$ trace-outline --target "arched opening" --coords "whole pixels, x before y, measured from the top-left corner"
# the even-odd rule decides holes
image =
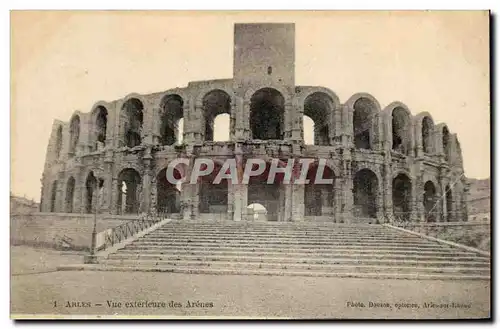
[[[283,95],[275,89],[271,88],[263,88],[254,93],[255,94],[251,97],[250,112],[250,123],[253,139],[266,140],[282,140],[284,137],[284,109],[285,101]]]
[[[200,191],[199,210],[200,213],[227,213],[228,209],[228,179],[222,179],[219,184],[214,184],[214,180],[217,176],[221,169],[221,165],[215,162],[214,165],[214,169],[211,174],[201,177],[199,184]],[[229,171],[225,172],[228,173]]]
[[[355,147],[358,149],[372,149],[373,140],[374,126],[373,122],[376,114],[377,109],[373,101],[367,98],[360,98],[355,102],[353,107],[354,109],[353,117],[354,141]]]
[[[315,125],[313,120],[309,117],[305,115],[304,114],[303,119],[304,143],[307,145],[314,145],[315,143]]]
[[[396,107],[392,112],[392,150],[405,155],[409,155],[409,152],[411,148],[411,126],[410,117],[407,111],[400,107]]]
[[[118,210],[118,214],[136,214],[139,212],[140,200],[141,202],[142,187],[140,174],[135,170],[130,168],[126,168],[119,173],[118,178],[118,202],[117,206]]]
[[[368,169],[361,169],[356,174],[353,181],[354,205],[353,213],[355,217],[366,218],[376,218],[377,210],[377,203],[376,203],[378,192],[378,180],[376,174],[372,171]]]
[[[257,176],[250,176],[248,183],[248,204],[261,204],[266,210],[266,219],[269,221],[278,221],[282,214],[280,209],[284,209],[285,196],[281,188],[284,176],[284,173],[277,173],[273,182],[269,185],[267,182],[271,166],[271,163],[267,163],[266,168],[263,173]],[[258,165],[254,164],[252,170],[257,170]],[[246,216],[253,216],[253,212]]]
[[[95,209],[95,203],[94,199],[96,188],[97,190],[97,180],[95,177],[93,172],[91,171],[87,176],[87,177],[85,185],[86,190],[85,211],[87,213],[92,213]]]
[[[330,145],[329,130],[329,123],[331,115],[334,110],[334,103],[330,96],[321,92],[315,92],[307,97],[304,102],[304,114],[312,119],[314,123],[314,145]]]
[[[253,203],[249,205],[248,204],[247,209],[248,219],[256,221],[267,221],[267,210],[264,205],[263,205],[259,203]]]
[[[80,131],[80,117],[77,115],[72,118],[72,119],[70,123],[70,139],[69,156],[71,157],[75,155],[77,146],[79,141]]]
[[[143,122],[143,110],[144,108],[142,103],[139,99],[135,98],[131,98],[124,103],[122,109],[120,119],[122,132],[124,137],[124,145],[131,148],[140,145],[142,140],[141,141]]]
[[[94,120],[94,133],[93,146],[93,150],[99,150],[105,147],[106,140],[106,133],[107,127],[108,113],[107,109],[103,106],[99,106],[95,109]]]
[[[55,149],[54,151],[55,155],[55,159],[59,159],[60,154],[62,147],[62,138],[63,140],[62,131],[62,127],[63,126],[59,125],[56,132],[56,136]]]
[[[219,89],[208,92],[203,98],[203,110],[205,122],[205,141],[214,141],[214,129],[215,121],[216,117],[222,114],[230,115],[231,111],[231,99],[229,95],[225,92]],[[230,128],[228,123],[225,131],[217,131],[217,135],[223,138],[227,135],[228,136],[226,140],[229,140],[229,134]]]
[[[425,221],[430,222],[436,222],[437,216],[437,202],[438,200],[436,196],[436,187],[432,181],[427,181],[424,186],[424,196],[423,198],[425,215],[424,213]]]
[[[445,160],[446,161],[448,162],[450,158],[451,151],[450,138],[450,134],[448,129],[445,125],[442,130],[442,141],[443,149]]]
[[[168,95],[163,98],[162,103],[160,117],[160,145],[172,145],[176,143],[182,143],[182,138],[180,138],[181,132],[183,129],[183,110],[184,102],[181,96],[174,94],[172,95]]]
[[[72,213],[73,211],[74,196],[75,184],[75,179],[71,176],[68,180],[66,187],[65,207],[65,212],[68,213]]]
[[[449,185],[447,185],[445,189],[446,204],[447,220],[448,221],[454,221],[453,204],[453,199],[452,192]]]
[[[219,114],[215,117],[213,127],[214,125],[214,141],[229,141],[230,139],[230,115],[226,113],[222,113],[224,114]]]
[[[179,184],[175,185],[168,181],[166,174],[167,168],[163,168],[159,173],[157,177],[157,212],[160,213],[171,214],[180,212],[181,190],[181,185]],[[174,169],[174,179],[181,179],[181,175],[180,170]]]
[[[57,192],[57,186],[58,182],[59,181],[55,180],[52,185],[51,189],[50,204],[50,212],[55,212],[56,210]]]
[[[429,154],[433,152],[433,145],[432,140],[434,128],[434,124],[432,120],[429,116],[425,116],[422,121],[422,134],[423,152]]]
[[[318,164],[314,164],[310,165],[307,174],[307,178],[309,181],[304,187],[304,211],[305,216],[334,216],[335,198],[334,187],[335,181],[331,184],[326,184],[320,180],[316,182],[316,178],[318,173]],[[335,179],[335,174],[329,167],[325,166],[322,175],[318,178],[325,180]]]
[[[399,174],[393,179],[392,186],[393,212],[395,218],[399,220],[409,221],[412,209],[411,208],[411,180],[407,175],[403,174]]]

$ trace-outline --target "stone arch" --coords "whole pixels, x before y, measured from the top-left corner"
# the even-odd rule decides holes
[[[73,176],[70,176],[67,181],[66,185],[65,204],[65,212],[68,213],[72,213],[74,210],[74,200],[75,184],[75,180]]]
[[[55,150],[54,151],[56,161],[58,158],[59,160],[61,150],[62,148],[63,135],[62,130],[63,130],[62,125],[59,124],[57,127],[56,132]]]
[[[410,176],[402,172],[401,172],[395,176],[392,181],[392,193],[393,213],[395,217],[401,220],[408,221],[410,220],[412,209],[411,201],[412,199],[412,182]]]
[[[106,139],[108,120],[108,111],[106,107],[102,104],[98,104],[93,108],[91,118],[92,122],[91,125],[92,129],[91,136],[91,147],[92,151],[98,150],[104,147],[106,143]]]
[[[263,173],[257,176],[251,176],[248,182],[248,189],[247,204],[260,204],[264,206],[267,211],[266,218],[269,221],[279,221],[282,215],[281,211],[284,207],[284,194],[282,188],[284,173],[279,173],[276,175],[274,180],[271,184],[267,184],[272,161],[270,157],[263,156],[259,157],[266,162],[266,167]],[[285,166],[285,163],[279,160],[278,166],[280,167]],[[247,163],[245,161],[243,170],[245,170]]]
[[[451,152],[451,145],[452,141],[451,138],[451,134],[446,124],[441,124],[437,126],[440,130],[442,150],[446,162],[450,162]]]
[[[96,191],[98,186],[98,182],[96,177],[95,176],[93,171],[90,171],[87,176],[85,183],[85,213],[93,213],[95,210],[95,199],[94,201]]]
[[[181,188],[180,184],[175,185],[168,180],[166,175],[167,167],[163,167],[157,174],[156,179],[156,209],[158,213],[166,213],[170,214],[175,213],[180,213],[181,209]],[[174,176],[177,180],[182,178],[182,173],[180,169],[174,168]]]
[[[126,146],[131,148],[140,145],[142,142],[142,138],[144,118],[144,102],[136,97],[130,97],[123,102],[120,114],[120,129],[121,135],[123,139],[122,142],[123,146]]]
[[[70,121],[70,139],[69,152],[69,156],[72,157],[76,154],[77,148],[79,142],[81,125],[80,115],[76,114],[75,114]]]
[[[422,147],[422,151],[427,154],[433,154],[435,151],[435,145],[434,140],[435,128],[434,121],[429,113],[425,112],[420,114],[417,117],[419,125],[417,126],[419,129],[418,133],[420,137]]]
[[[304,115],[312,119],[314,123],[314,145],[330,145],[330,131],[335,129],[332,125],[331,119],[336,107],[335,102],[328,94],[317,91],[309,94],[304,100],[303,106],[304,108]]]
[[[335,92],[328,88],[319,86],[297,86],[296,88],[296,92],[298,99],[299,104],[303,104],[306,98],[312,94],[318,92],[328,95],[330,99],[334,102],[336,108],[338,108],[340,104],[340,102],[339,98]]]
[[[360,93],[352,96],[346,103],[353,112],[353,140],[355,148],[360,149],[369,149],[373,150],[378,142],[378,131],[379,127],[378,122],[378,118],[380,111],[380,105],[374,97],[366,93]]]
[[[221,89],[214,89],[207,92],[203,97],[201,102],[202,104],[204,122],[205,130],[205,141],[214,141],[214,122],[216,118],[220,115],[227,114],[231,117],[231,113],[232,101],[231,96],[225,91]],[[230,127],[228,124],[227,129],[227,134],[228,140],[230,135]]]
[[[407,106],[400,102],[394,102],[386,107],[385,112],[387,130],[386,137],[390,144],[391,150],[405,155],[409,155],[413,147],[413,135],[412,130],[413,122],[411,113]]]
[[[437,187],[438,185],[432,180],[427,180],[424,184],[423,198],[424,208],[424,217],[427,222],[436,222],[438,218],[438,204],[439,200],[438,196]]]
[[[380,193],[379,184],[380,181],[375,172],[366,168],[364,168],[357,171],[353,179],[353,214],[355,217],[368,218],[376,218],[379,210],[378,207],[378,194]]]
[[[266,140],[282,140],[284,137],[286,127],[285,126],[285,97],[277,89],[271,88],[263,88],[256,91],[252,96],[250,100],[250,126],[253,139]]]
[[[58,183],[58,179],[54,180],[51,187],[50,202],[50,212],[56,212],[57,198],[57,193]]]
[[[142,181],[141,176],[137,170],[130,168],[124,168],[118,175],[117,185],[118,193],[117,206],[118,214],[138,214],[140,209],[140,205],[142,193]]]
[[[182,137],[180,134],[183,129],[180,124],[183,124],[184,112],[184,99],[178,94],[168,94],[163,96],[160,105],[160,145],[171,145],[182,142]]]

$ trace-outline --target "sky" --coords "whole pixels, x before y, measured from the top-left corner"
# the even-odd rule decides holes
[[[143,12],[29,11],[11,13],[11,192],[39,201],[42,172],[53,119],[68,121],[75,110],[88,112],[98,100],[112,101],[133,93],[146,94],[184,86],[190,81],[232,78],[233,23],[258,22],[280,22],[295,23],[296,49],[295,85],[315,85],[328,87],[336,93],[343,103],[356,92],[367,92],[375,96],[383,107],[396,100],[406,103],[413,115],[425,110],[431,113],[436,124],[446,122],[452,133],[457,133],[462,148],[466,177],[485,178],[490,176],[489,34],[488,12],[349,12]]]

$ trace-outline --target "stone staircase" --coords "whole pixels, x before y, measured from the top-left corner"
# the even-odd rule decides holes
[[[285,275],[342,277],[424,279],[490,279],[490,259],[475,253],[441,244],[381,225],[355,224],[243,222],[172,221],[111,254],[100,264],[101,270],[119,270],[219,274]]]

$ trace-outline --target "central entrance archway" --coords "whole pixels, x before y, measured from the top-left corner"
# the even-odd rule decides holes
[[[282,191],[282,182],[284,177],[284,173],[277,173],[273,182],[268,184],[267,182],[271,166],[270,162],[266,162],[266,167],[263,173],[257,176],[250,176],[248,183],[248,198],[247,202],[249,205],[254,204],[261,204],[266,210],[266,217],[267,221],[279,221],[281,216],[282,216],[281,209],[284,209],[284,191]],[[256,170],[256,166],[254,163],[254,168],[251,170]],[[251,220],[253,218],[247,218]]]

